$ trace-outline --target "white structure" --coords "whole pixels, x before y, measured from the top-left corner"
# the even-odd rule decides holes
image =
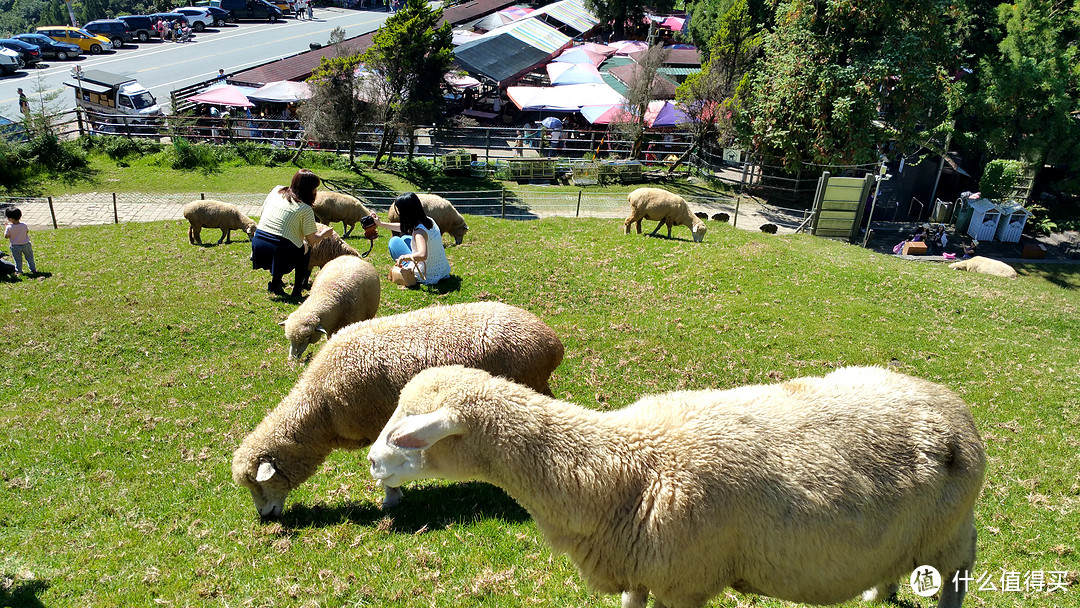
[[[998,206],[1000,217],[995,235],[999,241],[1009,243],[1014,243],[1019,241],[1026,222],[1031,213],[1027,210],[1019,203],[1015,201],[1009,201]]]
[[[989,200],[984,198],[971,202],[973,213],[967,231],[969,236],[980,241],[990,242],[995,238],[1001,214],[997,207]]]

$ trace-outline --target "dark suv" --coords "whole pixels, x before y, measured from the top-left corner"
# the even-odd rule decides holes
[[[115,49],[121,48],[125,42],[131,42],[135,39],[128,26],[124,21],[117,19],[104,19],[88,22],[83,28],[96,35],[100,35],[110,39]]]
[[[241,19],[268,19],[271,23],[283,18],[283,14],[281,10],[265,0],[220,0],[219,8],[230,11],[234,20]]]
[[[126,15],[115,18],[125,23],[133,36],[141,42],[145,42],[149,41],[152,35],[153,22],[149,16],[141,15]]]

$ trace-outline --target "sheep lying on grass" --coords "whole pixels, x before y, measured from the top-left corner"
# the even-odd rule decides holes
[[[189,223],[189,244],[201,244],[201,228],[219,228],[223,232],[216,244],[231,243],[230,234],[232,230],[242,230],[249,238],[253,237],[257,224],[243,213],[237,205],[213,200],[196,200],[183,206],[182,213]]]
[[[537,317],[521,309],[494,301],[433,307],[356,323],[340,331],[320,349],[289,394],[262,421],[235,452],[232,467],[233,480],[250,490],[257,510],[263,516],[279,515],[289,492],[311,476],[334,448],[359,449],[373,442],[394,410],[400,390],[418,371],[437,365],[466,364],[511,378],[541,392],[549,393],[548,378],[563,358],[563,346],[554,332]],[[387,484],[384,505],[391,506],[400,500],[400,490]]]
[[[1014,268],[1007,263],[981,256],[975,256],[969,259],[949,264],[949,269],[963,270],[973,272],[1010,278],[1016,278],[1017,274]]]
[[[623,410],[602,413],[550,398],[482,371],[454,366],[425,370],[402,389],[398,407],[368,454],[373,476],[388,487],[429,478],[485,481],[501,487],[528,510],[555,551],[567,553],[593,588],[605,593],[623,593],[623,608],[644,608],[651,591],[658,606],[699,607],[727,588],[798,602],[821,604],[844,601],[866,591],[865,597],[883,596],[920,565],[932,565],[950,582],[955,572],[972,569],[975,558],[974,506],[986,469],[984,449],[967,404],[940,385],[879,368],[844,368],[821,378],[802,378],[780,384],[646,396]],[[939,606],[959,606],[965,594],[946,583]]]
[[[348,237],[361,218],[372,213],[356,198],[346,194],[338,192],[321,190],[317,193],[313,208],[316,218],[321,222],[329,224],[339,221],[343,222],[343,236]]]
[[[462,244],[464,235],[469,229],[463,217],[449,201],[440,196],[432,194],[418,194],[425,213],[436,223],[443,234],[449,234],[454,237],[456,246]],[[398,223],[400,219],[395,203],[389,209],[387,222]]]
[[[657,188],[639,188],[629,193],[630,214],[624,222],[625,233],[630,234],[630,225],[636,223],[637,233],[642,233],[641,224],[644,219],[659,222],[651,234],[655,235],[661,225],[667,225],[667,237],[671,237],[672,225],[682,225],[690,228],[695,242],[701,242],[707,230],[706,225],[690,211],[689,206],[683,198],[671,192]]]
[[[313,270],[318,267],[323,267],[332,260],[342,256],[354,256],[360,259],[361,255],[358,251],[343,240],[342,237],[335,232],[331,232],[311,248],[309,259],[309,270]],[[317,228],[321,230],[325,225],[317,223]]]
[[[324,335],[330,338],[340,329],[352,323],[374,318],[378,308],[381,285],[379,275],[370,263],[358,257],[344,256],[332,260],[324,266],[315,279],[308,298],[282,322],[286,337],[290,343],[289,359],[298,359],[310,344],[315,344]]]

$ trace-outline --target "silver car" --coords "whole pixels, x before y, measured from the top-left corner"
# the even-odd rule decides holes
[[[5,75],[10,75],[24,67],[23,61],[18,52],[5,48],[0,48],[0,71]]]

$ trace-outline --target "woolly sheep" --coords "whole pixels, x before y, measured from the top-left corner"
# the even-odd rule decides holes
[[[332,260],[324,266],[315,279],[308,298],[282,322],[286,337],[290,344],[289,359],[298,359],[310,344],[315,344],[324,334],[329,338],[340,329],[352,323],[374,318],[379,304],[381,283],[378,273],[370,263],[358,257],[344,256]]]
[[[323,190],[317,193],[313,208],[316,217],[319,221],[329,224],[339,221],[343,222],[343,236],[348,237],[361,218],[372,213],[356,198],[343,193]]]
[[[975,256],[969,259],[953,263],[949,265],[949,269],[963,270],[1008,278],[1016,278],[1017,274],[1014,268],[1007,263],[981,256]]]
[[[749,386],[723,391],[692,391],[646,396],[625,409],[603,413],[558,401],[482,371],[454,366],[425,370],[403,388],[397,409],[369,452],[372,476],[389,487],[420,479],[482,480],[503,488],[528,510],[555,551],[568,553],[592,587],[603,593],[623,593],[623,608],[644,608],[651,591],[658,606],[699,607],[727,588],[810,604],[838,603],[866,590],[865,599],[885,596],[918,565],[932,565],[950,582],[955,571],[972,569],[975,557],[974,506],[985,470],[985,451],[967,404],[943,386],[876,367],[843,368],[821,378],[802,378],[776,385]],[[939,606],[960,606],[964,595],[946,582]]]
[[[257,224],[243,213],[237,205],[213,200],[196,200],[182,206],[182,214],[189,223],[189,243],[202,245],[201,236],[201,228],[219,228],[223,232],[217,243],[231,243],[231,230],[242,230],[249,238],[253,237]]]
[[[233,456],[232,472],[235,482],[249,489],[260,516],[278,516],[289,492],[311,476],[334,448],[357,449],[372,444],[394,410],[400,390],[419,370],[443,364],[467,364],[513,379],[542,392],[549,393],[548,378],[563,358],[563,346],[554,332],[537,317],[524,310],[494,301],[427,308],[352,324],[339,332],[318,351],[291,391],[243,441]],[[397,487],[385,486],[385,507],[398,503],[402,494]]]
[[[709,218],[708,214],[704,212],[695,212],[694,215],[698,218],[704,220]]]
[[[637,231],[640,235],[642,219],[659,222],[651,234],[655,235],[662,224],[667,226],[668,238],[671,238],[671,229],[673,225],[682,225],[690,228],[695,242],[701,242],[707,230],[706,224],[692,214],[686,201],[680,196],[660,188],[639,188],[629,193],[630,214],[624,222],[625,233],[630,234],[630,225],[635,222]]]
[[[456,245],[462,244],[464,235],[469,229],[463,217],[449,201],[438,195],[422,193],[418,195],[425,212],[438,226],[442,233],[453,235]],[[401,220],[395,204],[390,205],[387,222],[396,223]]]
[[[778,230],[778,225],[771,223],[764,223],[759,228],[762,233],[772,234],[776,234]]]
[[[354,256],[360,259],[361,255],[358,251],[343,240],[342,237],[335,232],[331,232],[311,248],[309,259],[309,270],[313,270],[318,267],[324,267],[327,263],[336,258],[343,256]],[[326,226],[317,222],[317,228],[321,229]]]
[[[725,213],[716,213],[710,218],[715,221],[727,223],[730,219],[729,214]]]

